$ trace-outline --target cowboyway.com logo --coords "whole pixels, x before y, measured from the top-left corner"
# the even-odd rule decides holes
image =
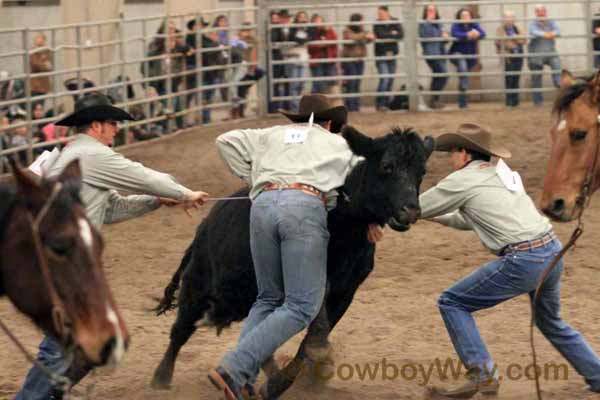
[[[379,361],[371,363],[336,363],[329,361],[322,361],[315,363],[310,367],[303,368],[301,375],[312,374],[314,379],[318,380],[327,381],[334,379],[345,381],[353,380],[386,381],[402,380],[409,381],[416,381],[422,386],[428,385],[434,376],[442,380],[458,380],[464,377],[467,371],[466,367],[458,360],[450,358],[444,360],[437,358],[428,364],[411,362],[403,363],[393,363],[384,358]],[[568,380],[569,374],[569,366],[565,364],[548,363],[544,364],[538,364],[537,369],[531,364],[524,365],[519,363],[510,363],[502,372],[496,365],[490,374],[500,380],[507,379],[512,381],[521,380],[534,380],[536,373],[540,379],[549,381]]]

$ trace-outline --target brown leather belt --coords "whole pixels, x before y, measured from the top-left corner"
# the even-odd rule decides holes
[[[281,185],[277,184],[268,184],[264,187],[262,191],[285,190],[299,190],[303,192],[317,197],[324,203],[326,203],[326,198],[325,194],[314,187],[313,186],[301,183],[293,183],[289,184],[285,184]]]
[[[553,241],[556,237],[553,231],[551,231],[539,238],[534,240],[521,242],[505,246],[501,251],[501,255],[504,255],[512,251],[527,251],[535,249],[541,247],[545,246]]]

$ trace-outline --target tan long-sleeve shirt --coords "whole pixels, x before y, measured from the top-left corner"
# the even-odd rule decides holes
[[[442,224],[458,229],[475,231],[481,241],[492,253],[497,254],[507,245],[537,238],[550,231],[552,227],[548,219],[540,214],[528,194],[523,191],[510,191],[501,181],[494,166],[482,161],[474,161],[464,168],[451,174],[419,197],[423,219],[432,219]]]
[[[347,175],[356,163],[362,159],[353,154],[344,138],[339,135],[334,134],[314,124],[310,129],[307,124],[294,124],[261,129],[234,130],[220,135],[216,141],[220,154],[233,173],[251,186],[250,198],[254,199],[267,183],[282,184],[301,183],[310,185],[327,194],[328,200],[338,195],[332,190],[342,186]],[[305,138],[301,132],[306,132]]]
[[[159,207],[159,202],[157,196],[183,200],[186,193],[190,190],[178,183],[170,175],[150,169],[137,162],[132,161],[91,137],[85,134],[79,134],[62,152],[58,159],[48,170],[48,176],[58,175],[72,160],[79,159],[82,170],[82,181],[81,198],[86,208],[87,216],[96,227],[100,228],[102,224],[113,223],[140,216]],[[144,194],[138,195],[122,196],[116,191],[124,191]]]

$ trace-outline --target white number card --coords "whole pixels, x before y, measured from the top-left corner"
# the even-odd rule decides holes
[[[303,143],[307,140],[309,131],[312,127],[314,119],[314,114],[311,114],[309,121],[309,126],[306,128],[301,128],[293,127],[287,128],[285,133],[284,140],[284,144],[299,144]]]

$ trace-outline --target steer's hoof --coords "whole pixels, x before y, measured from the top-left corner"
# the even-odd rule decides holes
[[[316,363],[326,361],[332,360],[333,356],[333,349],[329,343],[325,343],[324,345],[307,345],[305,350],[307,355],[308,359]]]
[[[150,385],[152,389],[157,390],[170,390],[171,388],[171,384],[170,380],[162,378],[159,377],[155,375]]]

